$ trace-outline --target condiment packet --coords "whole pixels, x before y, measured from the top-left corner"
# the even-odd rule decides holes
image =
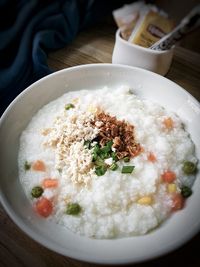
[[[147,48],[151,46],[161,38],[168,33],[174,28],[174,22],[167,17],[167,14],[162,11],[159,11],[156,6],[150,5],[146,5],[140,12],[140,18],[137,22],[134,28],[128,41],[134,44],[136,44]]]
[[[200,4],[196,6],[195,6],[189,14],[181,20],[180,24],[169,33],[162,38],[151,46],[150,48],[154,50],[165,50],[169,49],[184,37],[191,32],[199,28],[200,26]]]
[[[113,11],[113,16],[117,25],[120,29],[121,34],[124,39],[127,40],[128,40],[138,20],[140,16],[140,9],[144,4],[143,0],[138,2],[127,5],[124,5],[124,6],[118,9]]]

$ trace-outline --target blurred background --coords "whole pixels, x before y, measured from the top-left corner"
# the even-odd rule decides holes
[[[153,1],[150,1],[157,5],[165,10],[169,15],[171,17],[178,23],[195,5],[200,4],[200,0],[157,0]],[[198,29],[198,30],[194,32],[187,36],[187,38],[182,40],[180,45],[185,48],[190,49],[199,53],[200,53],[200,29]]]
[[[136,1],[127,0],[42,0],[0,0],[0,99],[1,103],[0,108],[0,115],[8,105],[18,94],[32,83],[53,71],[79,64],[95,63],[100,62],[111,62],[112,53],[115,40],[115,34],[117,27],[112,15],[112,11],[124,5]],[[169,16],[178,24],[183,17],[188,14],[193,7],[200,3],[199,0],[146,0],[145,2],[155,4],[160,8],[167,12]],[[199,29],[189,35],[184,39],[178,45],[189,50],[200,54],[200,31]],[[96,51],[96,58],[90,50],[92,45],[95,45]],[[82,58],[77,56],[77,52],[84,51]],[[105,42],[104,47],[99,47],[101,42]],[[111,41],[107,47],[108,35]],[[90,42],[90,46],[85,45]],[[62,59],[58,60],[61,55]]]

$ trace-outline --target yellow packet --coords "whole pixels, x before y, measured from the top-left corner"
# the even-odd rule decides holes
[[[127,5],[125,5],[122,7],[113,11],[113,16],[115,21],[117,25],[120,29],[121,33],[123,39],[128,40],[139,18],[140,14],[140,9],[144,4],[143,0],[138,2]]]
[[[133,31],[128,41],[130,42],[147,48],[151,46],[161,38],[168,33],[174,28],[174,22],[162,14],[163,13],[151,9],[143,13],[143,15],[138,22]]]

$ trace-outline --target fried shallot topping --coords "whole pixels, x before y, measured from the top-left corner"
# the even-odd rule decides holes
[[[128,156],[129,157],[134,157],[140,153],[141,152],[141,148],[140,144],[136,142],[134,132],[134,126],[124,121],[117,120],[116,117],[113,117],[108,114],[101,112],[101,113],[96,114],[94,123],[96,127],[100,130],[98,134],[97,138],[101,146],[105,146],[105,144],[109,141],[113,141],[112,149],[113,147],[119,160],[120,159],[121,159]]]

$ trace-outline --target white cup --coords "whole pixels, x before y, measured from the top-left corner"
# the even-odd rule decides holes
[[[115,44],[112,57],[112,63],[116,64],[120,64],[134,66],[146,69],[157,73],[164,76],[168,71],[170,67],[172,60],[174,51],[174,47],[169,50],[162,51],[158,51],[147,48],[145,48],[141,46],[133,44],[121,38],[120,29],[118,29],[116,33],[116,37]]]

